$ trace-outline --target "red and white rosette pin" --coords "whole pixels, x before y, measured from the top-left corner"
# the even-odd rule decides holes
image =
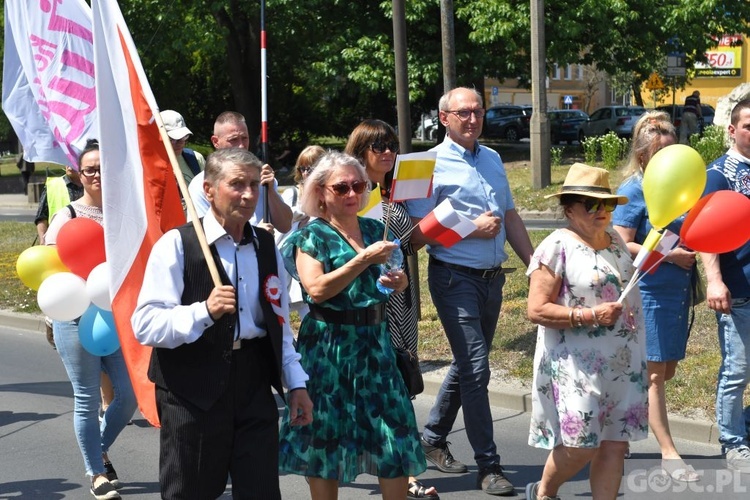
[[[282,283],[279,277],[274,274],[269,274],[264,281],[264,294],[266,299],[271,305],[273,310],[277,316],[280,325],[283,325],[285,321],[284,319],[280,301],[282,293]]]

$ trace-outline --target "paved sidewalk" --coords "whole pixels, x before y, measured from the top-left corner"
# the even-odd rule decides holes
[[[531,397],[528,390],[523,390],[518,383],[512,385],[502,378],[501,374],[493,373],[489,388],[491,405],[517,411],[530,412],[531,408]],[[715,424],[711,422],[671,415],[670,420],[670,427],[674,438],[679,438],[702,443],[718,444],[718,430]],[[0,325],[12,328],[37,331],[42,335],[45,331],[44,321],[42,315],[16,313],[0,309]],[[422,364],[426,393],[435,396],[448,368],[440,364],[427,362]]]

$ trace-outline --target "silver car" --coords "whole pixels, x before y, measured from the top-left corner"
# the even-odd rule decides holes
[[[582,123],[578,136],[579,141],[583,141],[587,137],[605,135],[610,132],[616,133],[619,137],[630,139],[633,127],[640,116],[646,111],[645,108],[637,106],[605,106],[594,111],[590,116],[588,120]]]

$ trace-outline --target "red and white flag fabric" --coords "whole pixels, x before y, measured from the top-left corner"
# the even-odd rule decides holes
[[[634,260],[633,265],[642,272],[647,272],[651,274],[655,273],[659,265],[664,258],[679,242],[680,236],[664,228],[661,237],[653,250],[648,250],[648,245],[644,244]]]
[[[455,211],[449,200],[445,199],[431,212],[420,221],[418,226],[423,234],[428,237],[437,241],[445,247],[450,247],[463,239],[473,232],[476,228],[475,224],[469,219]]]
[[[391,191],[390,201],[396,202],[421,198],[426,198],[430,196],[432,189],[432,182],[437,153],[433,151],[413,153],[397,156],[394,173]]]
[[[146,377],[152,349],[141,345],[135,340],[130,321],[143,281],[144,272],[152,246],[164,232],[185,222],[175,177],[155,119],[158,110],[135,47],[116,0],[92,0],[97,96],[99,104],[103,202],[106,253],[111,273],[110,288],[115,321],[121,345],[141,411],[150,423],[158,425],[154,386]]]
[[[24,156],[29,162],[47,161],[69,166],[77,170],[77,157],[88,139],[97,134],[97,110],[94,83],[94,63],[91,10],[84,0],[58,0],[48,1],[4,0],[5,23],[2,92],[2,108],[24,148]]]

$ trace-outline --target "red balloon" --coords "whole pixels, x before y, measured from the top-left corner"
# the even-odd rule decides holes
[[[76,217],[68,221],[61,227],[57,237],[56,243],[59,256],[63,263],[75,274],[86,279],[93,268],[105,261],[104,231],[102,226],[90,218]]]
[[[727,190],[712,192],[700,199],[689,212],[681,228],[680,235],[684,245],[696,251],[717,254],[733,251],[747,242],[750,238],[750,199],[738,192]]]

